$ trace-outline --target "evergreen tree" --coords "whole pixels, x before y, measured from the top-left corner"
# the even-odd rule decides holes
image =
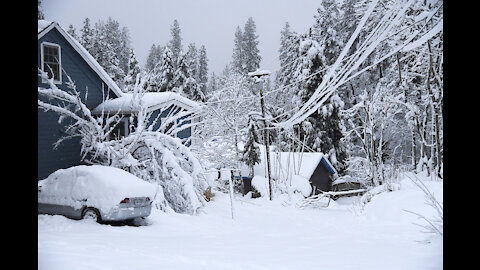
[[[186,60],[190,71],[195,78],[196,79],[197,79],[198,65],[198,51],[195,44],[194,43],[190,43],[188,46],[188,48],[186,54]]]
[[[89,18],[85,18],[83,22],[83,26],[80,32],[81,32],[80,40],[79,41],[82,46],[93,56],[95,52],[93,48],[94,42],[94,31],[91,27],[90,24],[90,20]]]
[[[256,26],[254,20],[250,17],[249,17],[244,27],[243,38],[244,72],[252,72],[256,70],[260,67],[260,63],[261,59],[260,52],[258,48],[259,41],[258,40],[258,35],[256,35]]]
[[[196,75],[196,79],[199,87],[199,91],[205,96],[207,95],[208,72],[208,62],[206,49],[204,45],[203,44],[200,48],[198,56],[198,62]]]
[[[190,76],[187,80],[186,87],[188,87],[190,90],[191,94],[189,98],[193,100],[201,102],[205,102],[206,101],[206,97],[205,95],[196,81],[191,77]]]
[[[232,58],[232,69],[236,72],[242,74],[244,74],[246,69],[244,62],[244,55],[243,34],[241,29],[237,26],[235,34],[234,42],[234,46]]]
[[[102,34],[107,42],[109,43],[119,62],[118,66],[122,71],[125,75],[128,71],[128,65],[131,46],[130,45],[130,39],[127,27],[121,27],[119,22],[109,17],[105,23],[102,22],[102,26],[101,28]]]
[[[95,24],[95,32],[93,48],[94,54],[92,55],[103,68],[116,84],[121,88],[123,88],[123,80],[125,76],[124,71],[120,67],[120,61],[115,51],[114,44],[110,38],[103,22],[101,21]]]
[[[297,96],[298,88],[295,82],[299,79],[295,76],[295,72],[300,60],[299,54],[300,36],[295,32],[290,30],[290,26],[288,22],[286,22],[284,27],[281,31],[279,54],[280,68],[275,79],[275,83],[277,91],[272,95],[268,95],[274,99],[273,104],[277,104],[278,106],[276,110],[277,115],[283,115],[283,120],[289,117],[294,108],[298,107],[301,103]]]
[[[181,30],[177,20],[175,19],[172,24],[170,30],[172,38],[169,42],[168,45],[172,53],[172,57],[173,61],[175,64],[179,63],[178,58],[180,57],[182,50],[183,52],[182,45]],[[177,68],[177,66],[174,67]]]
[[[38,20],[44,20],[44,16],[43,9],[41,5],[42,4],[42,0],[38,0]]]
[[[117,21],[109,17],[106,23],[102,21],[96,22],[94,28],[91,28],[89,19],[87,18],[84,20],[79,41],[84,48],[88,51],[110,76],[117,85],[121,88],[123,88],[124,78],[128,71],[128,65],[130,50],[130,40],[127,28],[121,28]]]
[[[206,96],[208,96],[212,93],[218,89],[217,82],[217,78],[214,72],[212,72],[211,76],[208,82],[208,88],[207,86]]]
[[[295,68],[296,59],[298,59],[298,54],[299,40],[298,35],[294,32],[290,30],[290,26],[288,22],[286,22],[284,27],[281,31],[279,54],[280,70],[279,75],[277,79],[281,85],[289,85],[292,81],[293,71]]]
[[[76,40],[79,41],[79,38],[77,34],[76,35],[76,30],[72,24],[70,24],[68,29],[67,32],[69,34]]]
[[[174,91],[188,98],[199,101],[204,101],[205,99],[204,95],[200,92],[196,81],[188,64],[187,58],[187,54],[181,54],[178,59],[177,64],[177,68],[175,71],[173,78],[172,83],[174,87],[173,91]]]
[[[136,82],[137,75],[140,74],[140,68],[138,64],[138,62],[135,56],[133,49],[131,49],[129,60],[128,72],[124,79],[124,86],[125,84],[124,91],[127,92],[132,92],[135,84]]]
[[[242,155],[241,161],[248,165],[250,169],[250,173],[249,177],[254,177],[254,165],[260,163],[260,150],[258,145],[259,141],[257,134],[258,127],[256,126],[255,121],[252,117],[249,117],[248,124],[248,130],[247,139],[245,143],[244,148]]]
[[[175,71],[173,59],[172,52],[168,46],[166,46],[163,52],[162,57],[161,64],[154,67],[151,83],[152,91],[159,92],[172,91],[174,87],[173,80]]]
[[[162,56],[163,53],[165,48],[160,45],[158,45],[152,44],[152,46],[149,51],[146,61],[145,68],[148,71],[152,71],[155,67],[156,65],[161,64]]]
[[[336,60],[343,46],[341,37],[337,32],[338,23],[340,20],[340,12],[335,0],[322,0],[321,7],[317,9],[318,14],[314,16],[316,21],[313,27],[313,38],[318,41],[322,48],[322,60],[326,66],[332,65]]]
[[[346,156],[346,151],[341,142],[343,137],[342,128],[342,124],[340,120],[339,112],[343,105],[338,96],[333,96],[316,111],[309,116],[301,125],[300,134],[299,134],[301,141],[305,140],[306,146],[312,150],[326,153],[341,176],[344,171]],[[300,89],[298,93],[299,97],[300,107],[309,100],[322,81],[324,65],[322,61],[322,50],[320,44],[316,41],[304,35],[300,43],[299,52],[299,64],[295,72],[295,77],[302,80],[296,85]]]

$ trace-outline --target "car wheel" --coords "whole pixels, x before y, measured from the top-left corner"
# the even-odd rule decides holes
[[[90,220],[94,220],[99,223],[101,222],[101,217],[99,212],[97,209],[89,207],[85,209],[82,215],[82,219]]]

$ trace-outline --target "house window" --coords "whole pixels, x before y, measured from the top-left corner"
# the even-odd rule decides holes
[[[120,139],[121,138],[127,135],[128,135],[128,118],[122,118],[117,124],[114,128],[109,135],[109,139],[112,140]]]
[[[53,78],[55,83],[61,83],[61,49],[59,45],[53,43],[43,42],[41,48],[42,71],[46,72],[48,74],[48,78]]]

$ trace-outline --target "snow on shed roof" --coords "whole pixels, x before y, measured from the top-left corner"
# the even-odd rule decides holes
[[[171,105],[175,105],[183,108],[190,111],[196,111],[200,110],[200,106],[198,103],[180,95],[180,94],[173,92],[149,92],[143,94],[142,100],[143,106],[147,108],[148,111],[152,111],[161,108],[167,107]],[[131,93],[124,93],[121,97],[109,100],[107,100],[95,108],[94,112],[98,113],[102,111],[113,112],[137,112],[139,108],[138,104],[134,100],[135,95]]]
[[[319,163],[322,163],[327,170],[331,174],[337,173],[335,169],[324,154],[320,152],[276,152],[271,150],[270,153],[271,168],[272,176],[276,178],[287,178],[289,174],[299,175],[303,177],[310,178]],[[260,156],[262,161],[257,165],[255,167],[255,175],[264,175],[266,178],[265,167],[265,147],[260,145]]]
[[[87,63],[99,76],[114,93],[119,97],[123,95],[123,93],[114,81],[110,77],[100,65],[81,44],[70,35],[56,22],[44,20],[38,20],[38,39],[39,39],[49,32],[51,29],[56,28],[69,43],[82,57]]]

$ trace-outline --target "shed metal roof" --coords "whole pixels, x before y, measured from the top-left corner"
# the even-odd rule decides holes
[[[329,161],[324,157],[326,156],[322,156],[321,161],[320,159],[320,163],[322,163],[322,164],[327,170],[331,175],[332,173],[332,175],[337,173],[336,171]]]

